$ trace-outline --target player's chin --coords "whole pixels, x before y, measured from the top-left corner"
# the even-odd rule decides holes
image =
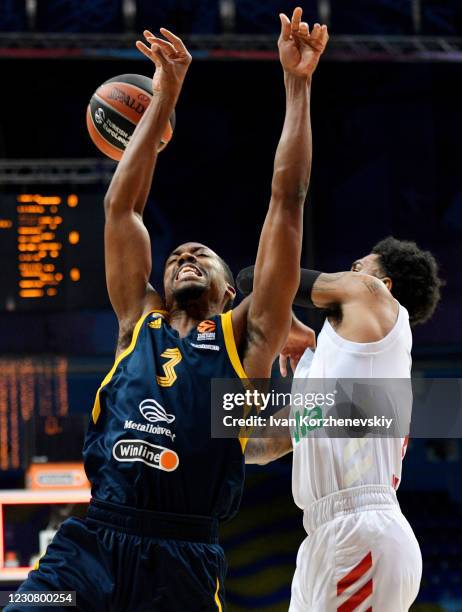
[[[182,302],[197,299],[203,295],[208,289],[208,283],[201,279],[190,279],[192,280],[175,281],[172,288],[172,295],[177,302]]]

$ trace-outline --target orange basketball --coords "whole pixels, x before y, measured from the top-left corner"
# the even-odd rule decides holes
[[[121,159],[122,155],[137,124],[143,115],[152,98],[152,79],[142,75],[130,74],[124,74],[110,79],[102,84],[94,93],[87,108],[86,121],[90,137],[99,150],[109,157],[117,161]],[[159,152],[163,149],[172,138],[175,122],[175,113],[173,113],[162,137]]]

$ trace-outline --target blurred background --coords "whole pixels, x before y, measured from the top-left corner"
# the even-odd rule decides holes
[[[151,74],[151,66],[133,47],[140,31],[165,26],[182,35],[195,58],[177,108],[177,125],[173,141],[160,157],[145,220],[152,236],[154,285],[160,288],[164,260],[169,251],[186,239],[204,242],[221,254],[235,272],[254,261],[259,233],[269,199],[273,157],[284,118],[284,90],[276,50],[279,11],[291,12],[298,3],[285,0],[0,0],[0,63],[3,81],[0,112],[0,589],[14,588],[61,520],[70,513],[82,513],[86,502],[79,465],[82,439],[97,387],[112,364],[117,330],[105,288],[103,254],[103,197],[115,165],[100,155],[86,134],[85,113],[90,95],[106,79],[125,73]],[[348,269],[353,260],[366,254],[379,239],[389,235],[413,240],[436,255],[447,284],[435,318],[414,333],[414,375],[422,377],[462,377],[462,205],[461,152],[462,0],[310,0],[301,3],[308,21],[328,22],[333,38],[313,82],[314,167],[306,217],[303,265],[328,272]],[[249,469],[241,514],[221,531],[229,562],[227,588],[230,611],[287,611],[296,552],[304,536],[300,512],[291,501],[291,457],[265,467]],[[460,440],[440,440],[411,440],[398,497],[421,545],[424,561],[422,588],[413,611],[462,611],[462,451]],[[322,319],[301,313],[303,319],[319,330]],[[51,469],[67,462],[67,472]],[[42,465],[52,470],[35,474]]]

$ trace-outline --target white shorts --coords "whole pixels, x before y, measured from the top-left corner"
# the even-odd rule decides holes
[[[298,553],[296,570],[292,585],[292,594],[289,612],[407,612],[418,593],[422,571],[422,559],[420,549],[411,527],[401,512],[392,486],[368,485],[337,492],[316,502],[304,513],[304,526],[309,536],[303,541]]]

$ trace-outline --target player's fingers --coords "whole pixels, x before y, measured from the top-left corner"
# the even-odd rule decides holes
[[[281,21],[281,36],[282,40],[286,41],[290,39],[291,31],[291,24],[289,18],[283,13],[282,12],[279,16]]]
[[[312,29],[311,35],[311,39],[316,40],[320,39],[322,33],[322,29],[319,23],[315,23]]]
[[[137,49],[147,57],[150,59],[152,59],[151,49],[145,45],[142,41],[136,41],[136,45]]]
[[[164,52],[160,46],[155,42],[151,47],[152,60],[156,63],[156,66],[160,64],[163,68],[167,67],[171,62],[167,55]]]
[[[291,24],[291,29],[293,33],[297,33],[299,31],[302,15],[303,10],[299,7],[295,7],[292,17]]]
[[[169,42],[153,35],[153,36],[149,37],[148,40],[152,45],[154,43],[160,46],[165,53],[169,56],[173,54],[176,54],[177,52],[174,46]]]
[[[177,36],[172,33],[172,32],[165,28],[160,28],[160,31],[165,38],[170,42],[177,51],[181,51],[182,52],[187,53],[187,50],[182,40]]]
[[[279,356],[279,366],[280,372],[283,377],[287,377],[287,357],[281,354]]]
[[[150,31],[148,30],[144,30],[143,32],[143,36],[147,39],[151,38],[155,35]]]
[[[329,35],[327,26],[325,25],[323,25],[321,29],[321,43],[322,41],[323,45],[326,45],[329,39]]]
[[[165,40],[157,37],[152,32],[148,30],[144,30],[143,34],[145,38],[150,45],[155,44],[159,45],[163,50],[165,56],[169,57],[176,52],[172,44]]]
[[[300,28],[298,32],[293,32],[292,34],[294,39],[297,41],[305,44],[309,42],[310,38],[310,34],[308,25],[305,21],[300,24]]]
[[[305,37],[309,36],[309,27],[307,22],[301,22],[299,30],[299,35],[303,37]]]

